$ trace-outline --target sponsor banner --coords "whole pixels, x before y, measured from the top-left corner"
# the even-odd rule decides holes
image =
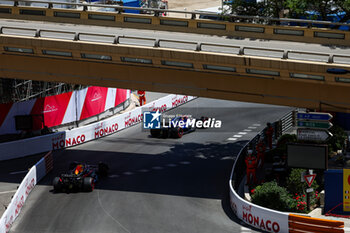
[[[77,145],[109,135],[126,128],[137,124],[142,122],[143,118],[142,109],[147,109],[151,111],[155,111],[158,110],[163,112],[170,109],[174,106],[176,107],[189,101],[195,98],[190,96],[176,95],[168,95],[143,106],[117,116],[92,124],[78,128],[56,134],[52,139],[52,150],[60,149]]]
[[[107,110],[115,107],[115,100],[116,96],[117,88],[108,88],[108,90],[106,100],[106,104],[104,108],[104,111],[108,111]]]
[[[251,203],[244,200],[236,194],[231,185],[230,195],[230,199],[231,207],[236,216],[244,222],[254,227],[262,230],[267,232],[280,233],[288,233],[289,231],[288,218],[289,214],[264,208]]]
[[[89,87],[85,98],[84,103],[81,114],[79,119],[82,120],[98,114],[104,112],[106,103],[108,88],[102,87]]]
[[[116,91],[116,94],[114,106],[115,107],[124,102],[123,100],[127,100],[125,99],[129,98],[127,93],[130,91],[125,89],[119,89],[119,87]]]
[[[2,216],[0,220],[0,233],[4,233],[8,232],[15,219],[17,218],[29,194],[37,183],[36,174],[36,168],[34,165],[27,174],[21,183],[18,189],[12,199],[6,210]]]
[[[39,97],[36,101],[31,112],[33,116],[33,127],[35,130],[42,129],[44,125],[50,127],[56,126],[61,124],[65,115],[66,111],[72,95],[72,92],[62,94],[40,98]]]
[[[350,169],[343,169],[343,211],[346,212],[350,212]]]
[[[41,137],[30,138],[18,141],[9,142],[0,144],[0,151],[3,152],[0,158],[0,160],[4,160],[22,157],[29,155],[60,149],[77,145],[109,135],[128,127],[135,125],[142,122],[142,109],[146,109],[149,111],[154,111],[158,110],[162,112],[170,109],[174,106],[178,106],[194,99],[196,97],[179,95],[168,95],[143,106],[136,108],[129,112],[124,113],[107,119],[96,123],[73,129],[62,132],[40,136]]]
[[[42,129],[44,126],[51,127],[76,121],[90,117],[101,113],[126,101],[129,96],[129,90],[114,88],[94,87],[90,87],[82,90],[51,96],[44,97],[22,102],[18,102],[9,104],[0,104],[0,134],[10,134],[21,133],[15,130],[15,116],[20,115],[33,115],[33,129],[36,130]]]
[[[1,108],[0,115],[0,127],[2,124],[5,120],[5,119],[13,104],[14,103],[9,103],[5,104],[0,104],[0,110]]]
[[[0,134],[5,134],[20,133],[20,131],[16,131],[15,122],[15,116],[20,115],[29,115],[34,105],[36,100],[34,98],[33,100],[29,100],[24,102],[17,102],[13,104],[2,124],[0,127]],[[1,109],[0,109],[1,112],[3,110]]]

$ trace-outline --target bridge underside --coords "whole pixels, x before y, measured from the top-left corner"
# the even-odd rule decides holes
[[[329,65],[324,63],[231,55],[169,49],[141,47],[121,45],[111,45],[37,38],[22,38],[14,36],[0,36],[0,61],[0,77],[80,84],[133,89],[141,89],[152,91],[174,93],[222,99],[300,107],[316,109],[326,111],[350,112],[350,84],[334,81],[339,79],[344,80],[350,79],[350,75],[331,75],[326,73],[327,68],[333,67],[350,68],[346,66]],[[91,58],[91,54],[102,54],[111,59],[96,60]],[[235,72],[218,70],[224,67],[235,67]],[[64,57],[67,53],[71,53],[71,57]],[[261,74],[263,70],[272,74]],[[60,50],[63,54],[58,55]],[[19,51],[19,47],[24,49]]]

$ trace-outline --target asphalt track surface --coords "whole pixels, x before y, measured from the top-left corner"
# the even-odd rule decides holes
[[[185,135],[180,139],[159,139],[150,137],[149,132],[141,130],[141,125],[137,125],[110,136],[65,150],[54,152],[54,170],[34,188],[10,232],[15,233],[80,233],[110,232],[131,233],[182,233],[197,232],[206,233],[221,232],[256,232],[243,227],[230,210],[228,181],[235,157],[244,144],[253,137],[265,126],[266,122],[275,120],[287,113],[291,108],[275,106],[200,98],[178,108],[178,110],[186,108],[191,110],[194,116],[203,115],[222,120],[225,132],[216,132],[197,129],[195,132]],[[99,182],[92,193],[53,193],[51,184],[52,178],[67,170],[70,161],[82,161],[92,164],[103,161],[110,165],[109,177]],[[19,169],[23,169],[25,163],[29,164],[28,160],[36,160],[37,156],[1,163],[4,172],[12,170],[18,163]],[[243,136],[236,141],[228,141],[227,139],[253,125],[257,127]],[[208,111],[208,106],[212,108]]]
[[[291,50],[305,52],[313,52],[329,54],[345,55],[349,55],[350,48],[338,46],[324,45],[305,43],[285,41],[266,40],[260,39],[238,38],[226,36],[217,36],[186,33],[136,29],[128,28],[109,27],[85,25],[78,25],[62,23],[7,19],[0,19],[0,26],[47,30],[84,33],[92,33],[104,35],[140,37],[152,39],[174,40],[181,41],[209,43],[224,45],[230,45],[248,47],[274,49]],[[160,46],[163,47],[192,50],[196,50],[196,45],[192,45],[169,42],[161,42]],[[155,41],[151,40],[120,39],[120,43],[124,44],[150,46],[153,47]],[[80,38],[83,41],[87,41],[113,43],[114,38],[97,36],[81,35]],[[42,36],[48,38],[68,39],[73,41],[74,34],[59,33],[51,32],[42,32]],[[247,49],[244,54],[251,55],[269,57],[281,57],[281,53],[263,51],[251,50]],[[29,36],[35,36],[35,31],[18,30],[10,29],[4,29],[3,33],[7,34]],[[215,48],[203,46],[204,51],[209,51],[238,54],[238,49],[229,49],[225,47],[221,48]],[[295,59],[306,60],[327,61],[327,57],[300,55],[289,55]],[[350,59],[345,59],[343,63],[350,63]]]

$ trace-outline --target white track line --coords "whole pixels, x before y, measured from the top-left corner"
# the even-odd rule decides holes
[[[232,141],[236,141],[238,139],[236,138],[229,138],[226,140]]]
[[[9,191],[5,191],[1,192],[0,193],[1,194],[13,193],[17,191],[18,190],[13,190]]]
[[[29,171],[27,170],[25,170],[23,171],[12,172],[8,174],[14,175],[17,174],[26,173]]]

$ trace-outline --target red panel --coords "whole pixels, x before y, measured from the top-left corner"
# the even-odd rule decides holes
[[[33,116],[33,130],[42,129],[46,125],[47,127],[51,127],[55,126],[60,125],[63,119],[71,97],[73,92],[69,92],[63,94],[41,98],[37,99],[34,105],[31,113]]]
[[[127,96],[127,90],[125,89],[121,89],[117,88],[116,97],[115,103],[115,107],[122,103],[126,100]]]
[[[4,104],[0,104],[0,128],[5,119],[13,104],[14,103],[8,103]]]
[[[108,88],[102,87],[89,87],[86,95],[82,111],[80,118],[80,120],[96,115],[103,112],[104,110],[107,96]]]

